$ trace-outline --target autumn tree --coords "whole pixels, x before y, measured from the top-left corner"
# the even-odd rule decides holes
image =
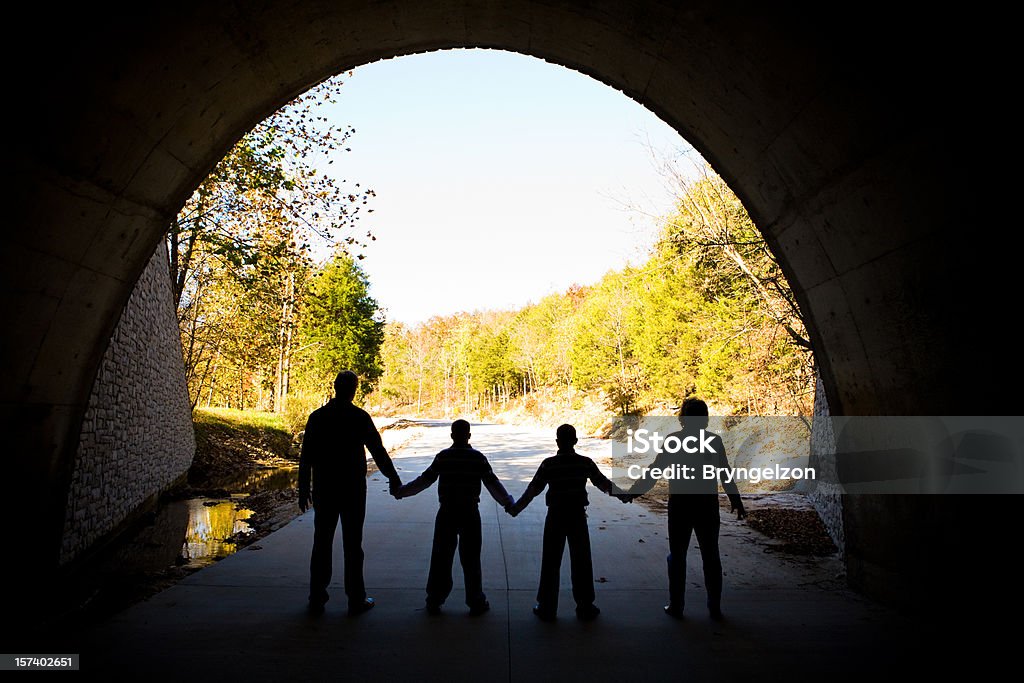
[[[322,112],[323,105],[334,103],[343,81],[335,77],[303,94],[247,133],[205,178],[172,223],[167,237],[173,293],[177,307],[190,392],[194,405],[203,400],[242,407],[247,404],[284,411],[291,381],[297,328],[301,317],[301,296],[313,267],[312,255],[316,250],[346,248],[355,251],[370,234],[358,238],[358,222],[374,192],[321,171],[318,165],[324,160],[333,165],[335,154],[346,150],[353,129],[332,124]]]

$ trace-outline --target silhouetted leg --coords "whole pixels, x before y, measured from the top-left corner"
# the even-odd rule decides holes
[[[472,607],[480,605],[487,600],[482,589],[481,553],[482,545],[482,537],[481,522],[478,509],[475,507],[462,513],[459,528],[459,536],[458,545],[460,560],[464,575],[466,595],[466,604]]]
[[[314,520],[314,537],[310,565],[310,584],[309,601],[314,604],[326,602],[328,598],[327,590],[332,574],[332,557],[334,536],[339,519],[339,510],[337,506],[323,502],[319,502],[315,505]]]
[[[707,591],[707,605],[710,611],[714,613],[720,610],[723,582],[721,561],[719,547],[720,517],[717,497],[711,504],[702,505],[694,524],[694,528],[701,553],[705,586]]]
[[[685,600],[686,561],[688,548],[693,529],[692,512],[681,499],[682,494],[670,495],[668,510],[668,529],[671,560],[668,564],[670,599],[670,605],[674,608],[682,610]]]
[[[540,581],[536,600],[543,611],[556,612],[558,599],[560,568],[566,541],[566,532],[563,514],[550,508],[546,517],[543,538],[543,545]]]
[[[428,603],[439,606],[444,603],[452,588],[452,565],[456,548],[458,543],[457,528],[452,514],[445,506],[441,506],[436,515],[430,566],[426,590]]]
[[[344,501],[341,512],[345,576],[345,591],[350,604],[357,604],[363,602],[366,596],[363,573],[364,554],[362,548],[362,537],[365,515],[365,489],[360,493],[350,494]]]
[[[577,607],[586,607],[593,604],[595,599],[591,549],[586,511],[581,509],[578,513],[573,513],[567,520],[566,530],[570,556],[572,589]]]

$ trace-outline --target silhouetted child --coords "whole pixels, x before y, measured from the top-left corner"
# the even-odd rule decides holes
[[[601,611],[594,604],[595,596],[590,542],[586,511],[589,502],[586,489],[588,479],[600,490],[625,502],[629,499],[602,473],[591,459],[574,451],[574,446],[578,443],[575,427],[564,423],[556,431],[557,454],[544,460],[520,500],[508,510],[515,517],[547,486],[546,501],[548,508],[544,529],[541,573],[534,614],[544,620],[552,620],[556,617],[562,555],[567,541],[570,555],[572,588],[578,618],[586,620],[595,618]]]
[[[442,605],[452,590],[452,566],[457,546],[465,580],[466,600],[471,615],[481,615],[490,608],[482,589],[482,575],[480,559],[482,540],[481,523],[478,506],[482,483],[494,499],[508,511],[514,501],[494,474],[485,456],[468,444],[471,436],[470,425],[466,420],[456,420],[451,426],[452,446],[438,454],[430,465],[419,477],[396,490],[395,497],[399,499],[417,494],[438,480],[439,509],[436,518],[427,588],[426,609],[431,615],[439,614]]]

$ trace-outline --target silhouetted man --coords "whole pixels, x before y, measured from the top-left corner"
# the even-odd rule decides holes
[[[704,477],[703,465],[712,464],[717,468],[730,468],[721,438],[716,434],[700,433],[707,428],[709,420],[707,403],[695,397],[684,400],[679,419],[682,429],[665,437],[667,443],[673,435],[681,443],[701,444],[706,443],[711,446],[703,452],[688,453],[683,448],[674,453],[662,449],[649,468],[662,470],[677,465],[692,468],[693,479],[671,479],[668,512],[669,555],[668,566],[670,601],[663,609],[670,617],[681,618],[683,614],[685,586],[686,559],[691,536],[695,532],[701,553],[709,614],[714,618],[721,618],[722,570],[719,548],[720,517],[718,499],[719,477]],[[722,480],[722,485],[738,518],[745,518],[745,511],[736,483]],[[630,495],[639,495],[653,488],[655,481],[645,470],[645,476],[631,487]]]
[[[485,456],[470,446],[471,431],[469,422],[457,419],[451,426],[452,446],[438,453],[431,464],[420,476],[394,492],[396,499],[412,496],[426,489],[438,480],[439,509],[436,517],[427,587],[426,609],[430,615],[439,614],[442,606],[452,590],[452,567],[457,546],[464,576],[467,603],[471,615],[481,615],[490,608],[482,587],[482,573],[480,559],[482,540],[481,522],[478,508],[482,483],[494,499],[507,510],[515,502],[494,474]]]
[[[358,384],[358,377],[352,371],[342,371],[334,381],[336,397],[309,416],[304,434],[299,472],[299,506],[304,513],[310,501],[310,482],[312,473],[312,500],[315,511],[313,548],[311,556],[309,606],[314,613],[321,612],[329,597],[326,589],[331,580],[333,538],[340,518],[342,528],[344,559],[344,580],[350,616],[360,614],[374,607],[374,600],[366,596],[363,573],[362,533],[365,515],[367,466],[364,448],[368,449],[381,473],[388,478],[392,492],[402,485],[400,479],[369,414],[352,403]]]
[[[578,442],[576,431],[572,425],[564,424],[556,429],[557,454],[543,461],[525,492],[509,511],[515,517],[538,495],[547,487],[546,501],[548,509],[544,528],[541,573],[534,614],[546,622],[556,617],[562,557],[567,541],[570,555],[572,589],[578,619],[588,620],[596,618],[601,610],[594,604],[595,596],[590,542],[586,511],[589,501],[586,491],[586,484],[588,479],[600,490],[625,502],[626,498],[600,470],[590,458],[575,452],[574,447]]]

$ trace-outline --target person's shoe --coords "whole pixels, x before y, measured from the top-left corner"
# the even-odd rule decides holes
[[[549,622],[556,620],[556,614],[554,610],[543,608],[540,604],[536,604],[532,610],[535,615],[543,621]]]
[[[586,621],[592,620],[597,618],[601,611],[597,606],[593,604],[581,606],[576,607],[576,615],[578,619]]]
[[[715,621],[721,621],[725,618],[719,606],[713,606],[709,608],[709,614],[711,619]]]
[[[374,599],[367,597],[362,602],[352,603],[349,604],[348,612],[349,616],[358,616],[372,609],[375,605]]]
[[[490,610],[490,606],[488,601],[485,600],[470,606],[469,613],[470,616],[479,616],[485,613]]]
[[[673,604],[670,604],[663,607],[664,611],[667,615],[676,619],[683,619],[683,610],[682,606],[678,606]]]
[[[436,603],[430,602],[428,601],[425,608],[428,615],[433,616],[437,616],[441,614],[441,605]]]

